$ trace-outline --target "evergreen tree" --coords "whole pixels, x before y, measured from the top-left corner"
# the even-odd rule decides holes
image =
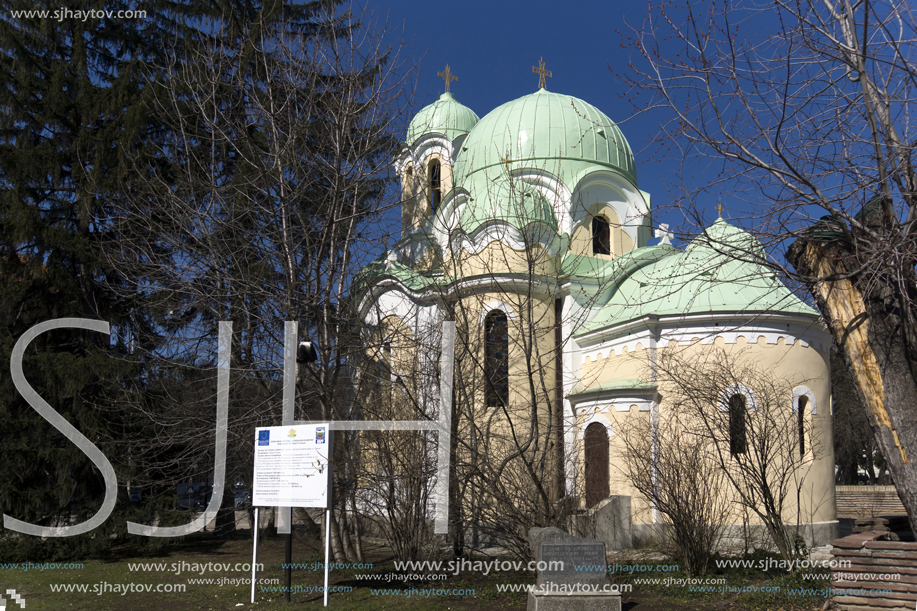
[[[144,20],[83,17],[85,2],[3,2],[0,13],[0,240],[0,360],[8,372],[10,353],[17,339],[34,324],[55,318],[76,317],[109,321],[113,335],[62,329],[43,334],[32,342],[22,364],[29,383],[46,401],[118,464],[111,442],[130,424],[129,417],[116,408],[117,397],[136,373],[125,342],[139,306],[127,291],[115,292],[111,287],[121,281],[118,270],[100,257],[97,246],[106,230],[106,200],[127,169],[118,150],[137,145],[149,126],[142,108],[140,79],[136,77],[144,41],[152,41]],[[0,376],[0,426],[4,440],[0,454],[0,510],[5,514],[37,525],[60,526],[82,522],[99,508],[104,492],[104,480],[86,456],[24,402],[8,374]],[[0,531],[0,543],[15,544],[17,555],[35,559],[40,546],[53,555],[99,551],[111,544],[110,532],[125,526],[113,516],[96,534],[42,541],[34,537],[10,538],[11,531]],[[104,7],[110,11],[130,10],[126,3],[112,2]]]

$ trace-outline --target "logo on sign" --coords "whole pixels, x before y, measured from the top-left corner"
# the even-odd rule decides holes
[[[316,427],[316,437],[315,442],[318,444],[325,444],[325,427]]]
[[[295,438],[297,434],[296,435],[296,430],[291,428],[288,432],[287,435],[288,438]]]
[[[258,432],[258,446],[265,446],[269,445],[269,441],[270,431],[268,430],[263,430]]]

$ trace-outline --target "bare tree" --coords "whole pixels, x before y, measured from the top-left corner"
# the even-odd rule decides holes
[[[651,99],[640,98],[636,111],[662,108],[672,114],[659,137],[662,144],[674,143],[686,166],[693,161],[722,164],[721,178],[708,185],[690,185],[688,167],[675,204],[698,221],[704,195],[726,190],[748,213],[747,223],[765,243],[786,245],[786,240],[799,238],[786,255],[793,268],[773,263],[809,287],[856,383],[878,443],[887,461],[913,528],[917,529],[917,394],[913,364],[917,343],[915,218],[917,211],[913,115],[917,69],[914,61],[915,15],[909,3],[886,0],[779,0],[774,3],[651,3],[643,28],[631,30],[628,41],[638,56],[635,75],[621,74],[624,80]]]
[[[704,575],[709,568],[710,559],[717,550],[727,525],[726,517],[733,513],[732,500],[728,491],[729,481],[716,456],[712,454],[708,435],[696,429],[687,411],[683,412],[678,403],[669,405],[656,423],[642,417],[631,419],[618,428],[618,435],[623,443],[623,450],[617,463],[633,486],[664,517],[661,533],[666,544],[671,544],[671,554],[681,559],[688,575]]]
[[[234,388],[249,387],[248,396],[230,391],[231,435],[247,439],[255,426],[279,423],[284,321],[300,321],[301,333],[319,341],[319,361],[300,374],[298,419],[349,419],[353,408],[352,375],[362,349],[360,332],[354,329],[346,293],[349,283],[385,230],[377,221],[388,206],[389,161],[394,150],[406,76],[384,30],[367,21],[370,16],[341,12],[332,4],[309,14],[309,27],[277,20],[277,15],[265,11],[240,34],[232,17],[214,18],[201,25],[199,37],[177,41],[172,63],[150,74],[150,111],[165,125],[158,152],[159,166],[135,165],[149,180],[125,193],[112,224],[115,241],[101,245],[101,250],[131,282],[134,290],[149,296],[156,329],[126,329],[136,335],[144,356],[165,372],[180,367],[212,366],[215,361],[217,320],[233,322],[231,363]],[[185,447],[187,453],[203,447],[212,427],[171,426],[169,435],[152,440],[147,460],[161,459],[161,447]],[[186,418],[179,396],[148,409],[150,420],[178,425]],[[353,557],[344,527],[331,529],[335,558]],[[336,515],[346,522],[343,504],[349,497],[346,470],[339,469]],[[239,469],[230,478],[250,472],[250,452],[232,458]],[[354,445],[340,438],[335,446],[345,454]]]
[[[801,406],[791,411],[792,384],[758,368],[748,356],[715,348],[694,354],[676,346],[671,346],[662,351],[656,365],[661,392],[672,413],[705,460],[712,460],[727,482],[737,504],[758,517],[782,556],[789,560],[800,554],[800,524],[809,522],[815,508],[805,507],[802,493],[811,469],[822,453],[822,443],[812,433],[812,427]],[[662,464],[658,471],[662,478]]]

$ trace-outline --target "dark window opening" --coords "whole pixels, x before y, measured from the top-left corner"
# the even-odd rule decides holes
[[[586,428],[584,436],[586,508],[591,508],[608,497],[610,493],[609,478],[609,443],[608,434],[605,426],[594,421]]]
[[[801,396],[798,401],[797,418],[797,426],[799,441],[799,451],[801,459],[805,454],[805,411],[808,402],[808,398],[804,396]]]
[[[735,394],[729,400],[729,419],[730,451],[732,455],[745,454],[747,449],[746,440],[746,401],[744,396],[740,394]]]
[[[594,217],[592,221],[593,254],[611,255],[610,242],[610,228],[608,220],[603,217]]]
[[[429,168],[430,198],[431,214],[437,210],[441,202],[442,195],[441,188],[441,172],[440,163],[438,160],[434,160],[430,163]]]
[[[508,405],[508,322],[506,314],[498,310],[494,310],[488,314],[485,320],[485,370],[487,381],[485,396],[487,406]]]

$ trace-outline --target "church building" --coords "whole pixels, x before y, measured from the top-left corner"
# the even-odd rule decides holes
[[[596,106],[571,96],[540,89],[501,105],[481,118],[450,94],[448,66],[445,93],[414,116],[395,164],[402,188],[402,234],[392,250],[364,269],[353,288],[359,317],[374,332],[373,356],[412,398],[414,409],[434,414],[438,380],[434,370],[439,354],[434,335],[444,319],[457,321],[454,404],[459,465],[470,465],[467,472],[495,474],[479,491],[503,503],[507,521],[565,505],[584,515],[612,498],[628,497],[634,533],[646,532],[662,519],[628,479],[620,457],[625,450],[620,438],[628,422],[646,422],[651,435],[674,408],[668,379],[657,367],[665,351],[677,351],[685,362],[698,363],[715,352],[785,383],[777,402],[797,426],[789,443],[801,458],[785,520],[803,526],[809,543],[823,544],[836,536],[830,371],[831,340],[817,313],[791,293],[765,261],[768,255],[754,236],[720,217],[680,249],[673,246],[665,226],[653,231],[650,183],[639,181],[635,157],[621,129]],[[765,402],[752,378],[719,388],[710,408],[726,414],[725,447],[735,456],[747,452],[746,416]],[[528,477],[540,480],[531,494],[506,484]],[[736,513],[722,518],[731,524],[757,519]],[[461,502],[479,509],[488,503],[465,499]],[[472,456],[478,447],[487,463]]]

